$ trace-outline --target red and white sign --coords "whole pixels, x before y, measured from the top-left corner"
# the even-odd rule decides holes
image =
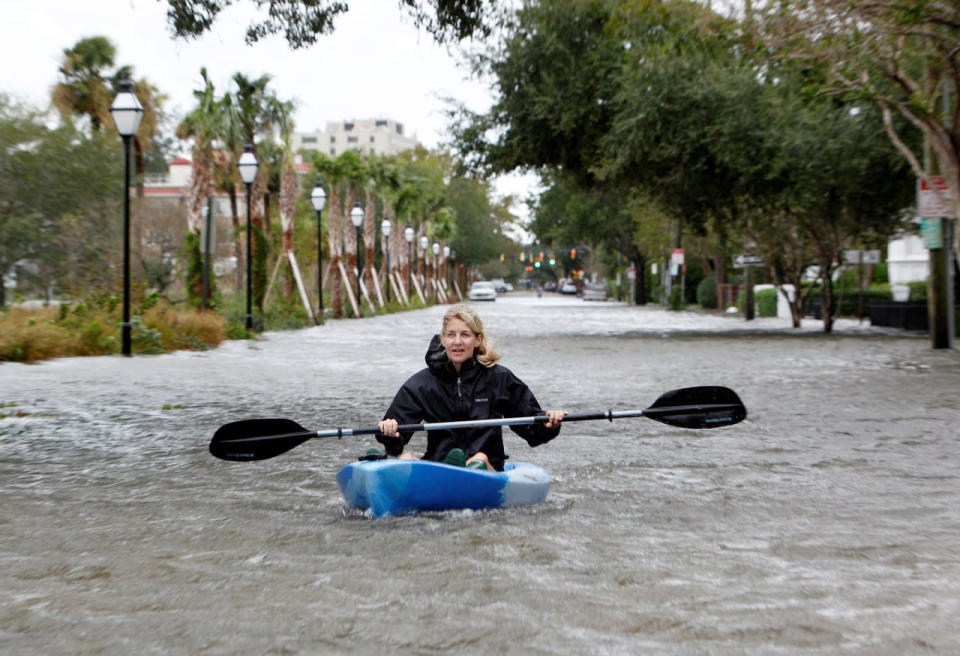
[[[671,263],[678,266],[682,266],[684,263],[684,249],[673,249],[671,255]]]
[[[920,218],[931,218],[952,216],[949,210],[950,191],[942,176],[930,176],[929,181],[922,179],[917,179],[917,210]]]

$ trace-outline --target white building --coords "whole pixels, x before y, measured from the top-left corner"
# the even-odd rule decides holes
[[[328,122],[325,129],[311,132],[298,132],[293,135],[293,152],[308,151],[320,151],[331,157],[336,157],[348,150],[353,150],[363,154],[397,155],[405,151],[413,150],[417,144],[416,138],[404,135],[402,124],[390,119],[371,119],[363,120]]]

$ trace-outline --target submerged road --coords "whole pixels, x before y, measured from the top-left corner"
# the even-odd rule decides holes
[[[533,450],[507,430],[504,440],[513,459],[538,463],[553,473],[549,500],[537,506],[478,512],[451,512],[375,520],[344,506],[334,480],[337,470],[374,444],[373,438],[316,439],[270,461],[231,464],[210,457],[206,444],[219,425],[241,418],[288,417],[312,429],[374,426],[400,383],[417,369],[445,308],[359,320],[225,344],[215,351],[160,356],[72,358],[32,365],[0,364],[0,653],[19,654],[599,653],[604,654],[955,654],[960,652],[960,478],[957,467],[960,414],[960,353],[930,350],[928,339],[841,321],[834,336],[823,336],[816,321],[795,332],[781,319],[743,320],[564,298],[514,295],[479,308],[509,367],[529,384],[543,405],[577,412],[641,409],[673,387],[724,384],[738,391],[751,414],[736,427],[707,431],[682,430],[645,419],[568,424],[555,441]]]

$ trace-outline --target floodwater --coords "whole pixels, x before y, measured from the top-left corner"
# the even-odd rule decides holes
[[[0,553],[0,652],[7,654],[295,654],[357,653],[696,654],[953,654],[960,652],[960,476],[957,466],[960,407],[960,353],[930,350],[927,338],[840,321],[833,336],[820,335],[817,321],[796,332],[780,319],[743,320],[564,298],[513,295],[480,308],[504,355],[502,361],[529,384],[543,405],[578,412],[641,409],[672,388],[705,384],[727,385],[738,392],[751,413],[739,426],[703,431],[677,429],[646,419],[570,423],[555,441],[534,449],[506,430],[506,447],[513,458],[549,468],[554,480],[546,503],[523,508],[435,513],[375,520],[344,506],[335,483],[336,470],[374,445],[373,438],[315,439],[271,460],[249,463],[219,462],[206,449],[215,429],[241,418],[288,417],[311,429],[374,426],[400,383],[417,369],[444,308],[353,321],[226,344],[208,353],[62,359],[34,365],[0,364]]]

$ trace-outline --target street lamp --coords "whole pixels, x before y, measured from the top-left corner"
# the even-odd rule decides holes
[[[251,212],[251,187],[257,175],[258,165],[253,144],[247,143],[244,148],[244,152],[238,160],[238,167],[241,178],[246,187],[247,218],[246,223],[247,258],[246,265],[247,272],[246,291],[246,305],[245,326],[247,330],[251,330],[253,325],[252,316],[252,265]]]
[[[122,333],[122,354],[127,357],[132,355],[130,312],[130,250],[129,246],[130,214],[129,190],[130,186],[130,140],[137,130],[143,114],[143,109],[132,89],[132,83],[126,76],[119,80],[119,90],[109,110],[124,144],[124,200],[123,204],[124,220],[123,279],[123,317],[121,325]]]
[[[413,251],[412,243],[415,236],[415,232],[411,224],[408,223],[404,231],[404,237],[408,244],[408,263],[407,267],[408,271],[408,296],[412,297],[413,292],[412,285],[412,279]]]
[[[326,194],[321,184],[318,176],[310,196],[311,202],[317,214],[318,259],[318,323],[323,324],[323,308],[322,275],[322,226],[321,221],[322,211],[325,205],[326,199]]]
[[[386,265],[386,299],[388,303],[390,300],[390,260],[389,237],[392,231],[392,224],[389,218],[384,218],[381,224],[381,231],[385,239]]]
[[[356,245],[356,265],[355,269],[357,277],[357,296],[358,308],[361,302],[360,275],[360,266],[359,257],[361,241],[360,231],[364,218],[365,213],[359,202],[356,202],[350,213],[350,219],[356,229],[357,236]]]

